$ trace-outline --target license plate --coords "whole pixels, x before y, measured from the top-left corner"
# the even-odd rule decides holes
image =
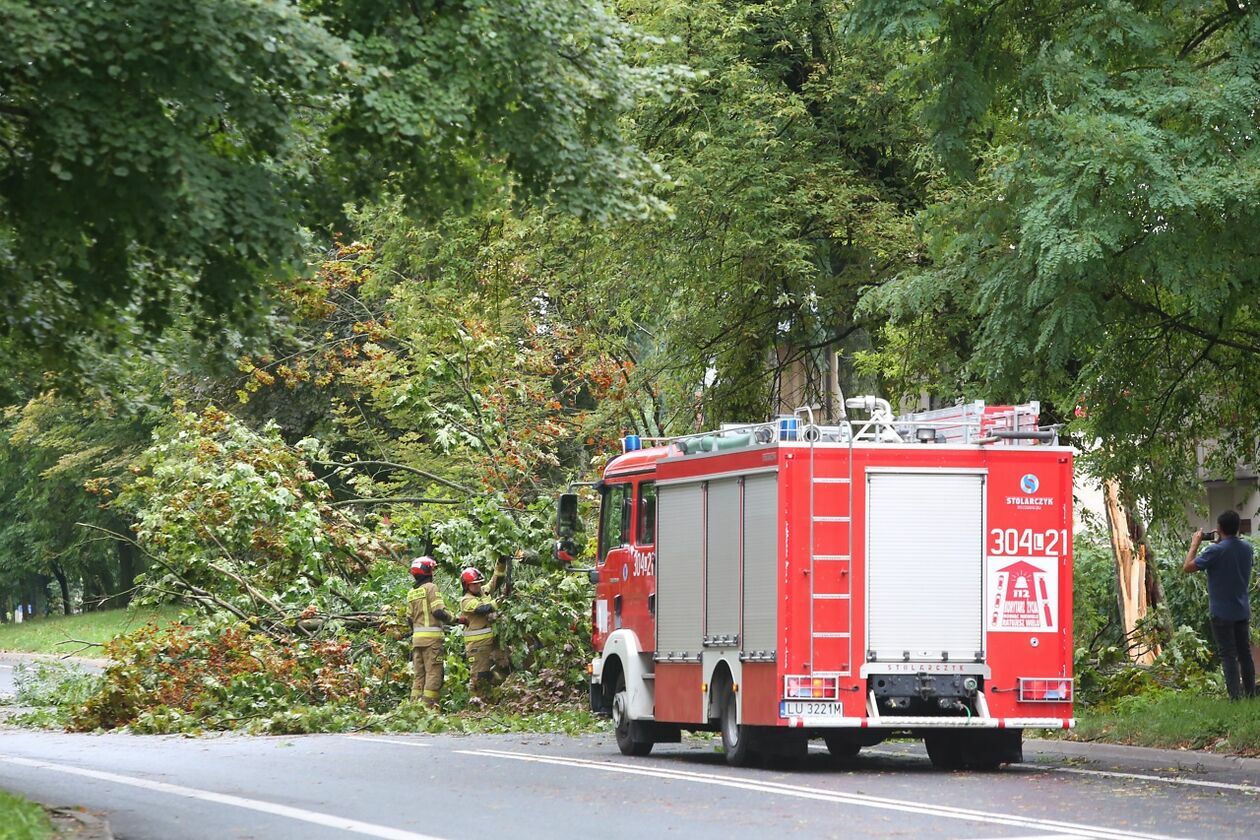
[[[789,701],[783,700],[780,705],[780,718],[792,717],[843,716],[842,706],[839,702],[821,701]]]

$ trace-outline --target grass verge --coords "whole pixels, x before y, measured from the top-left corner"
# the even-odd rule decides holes
[[[150,622],[164,623],[176,620],[181,609],[172,605],[155,608],[120,609],[86,613],[70,616],[54,616],[21,623],[0,625],[0,650],[25,652],[61,654],[77,652],[88,657],[99,655],[99,649],[91,647],[78,651],[83,645],[67,641],[73,639],[101,644],[119,635],[139,628]]]
[[[1260,698],[1233,702],[1221,698],[1173,692],[1158,692],[1125,698],[1108,708],[1099,709],[1077,708],[1077,728],[1066,736],[1072,740],[1093,741],[1173,749],[1193,749],[1260,758]]]
[[[0,790],[0,840],[47,840],[54,836],[52,826],[45,812],[40,806]]]

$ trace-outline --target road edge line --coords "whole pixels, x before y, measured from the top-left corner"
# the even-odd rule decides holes
[[[386,840],[443,840],[436,837],[385,826],[262,800],[256,800],[163,782],[16,756],[0,754],[0,762],[78,776],[178,796],[251,810]]]
[[[1067,833],[1104,840],[1173,840],[1166,835],[1154,834],[1035,818],[966,809],[955,806],[913,802],[839,791],[833,791],[748,778],[614,762],[601,762],[584,759],[487,749],[452,751],[460,754],[539,762],[609,772],[651,776],[809,799],[974,822],[1032,829],[1055,835]]]

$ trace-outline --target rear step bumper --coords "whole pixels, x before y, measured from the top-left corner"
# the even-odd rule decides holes
[[[815,717],[790,717],[785,719],[787,727],[816,729],[833,728],[855,728],[893,730],[918,729],[1070,729],[1076,726],[1075,718],[998,718],[922,716],[883,716],[878,718],[819,716]]]

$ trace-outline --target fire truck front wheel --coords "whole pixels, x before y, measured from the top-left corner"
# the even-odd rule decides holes
[[[735,693],[726,685],[726,690],[721,702],[719,719],[721,739],[727,765],[744,766],[750,762],[752,755],[749,744],[751,732],[738,722],[738,709]]]
[[[629,698],[625,683],[624,676],[619,675],[616,690],[613,696],[611,714],[615,729],[615,736],[620,752],[627,756],[647,756],[655,745],[652,740],[643,738],[640,731],[643,727],[629,717]]]

